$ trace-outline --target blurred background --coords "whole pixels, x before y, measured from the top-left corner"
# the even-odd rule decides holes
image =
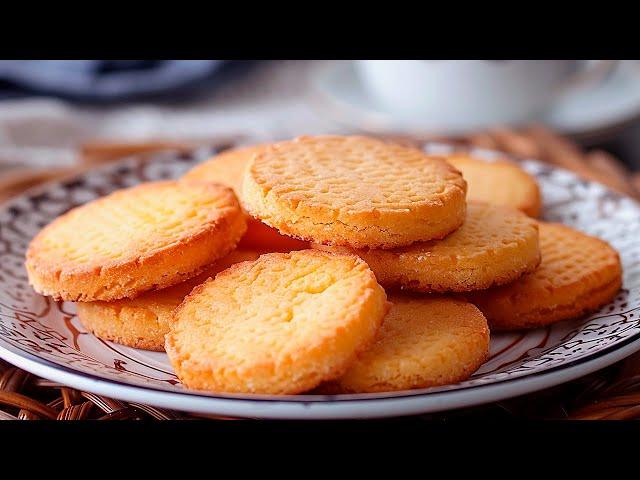
[[[339,133],[368,133],[410,142],[429,140],[471,144],[477,147],[502,150],[520,157],[533,157],[571,169],[585,177],[595,179],[629,195],[639,197],[640,179],[634,172],[640,169],[640,63],[635,61],[530,61],[448,60],[426,61],[229,61],[213,60],[153,61],[145,60],[19,61],[0,61],[0,200],[37,183],[130,155],[214,145],[232,146],[293,137],[302,134]]]

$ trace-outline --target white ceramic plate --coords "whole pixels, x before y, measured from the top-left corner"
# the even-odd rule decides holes
[[[0,207],[0,357],[37,375],[81,389],[116,398],[178,410],[228,416],[280,418],[364,418],[418,414],[481,404],[527,393],[568,381],[606,366],[640,349],[640,206],[631,200],[618,195],[597,184],[581,181],[568,172],[530,161],[524,163],[525,168],[539,179],[545,200],[544,218],[567,224],[611,242],[620,253],[624,266],[624,288],[613,302],[587,318],[527,332],[492,335],[491,358],[467,381],[445,387],[390,393],[386,394],[273,396],[209,394],[185,390],[175,376],[164,354],[138,350],[103,341],[85,332],[76,318],[73,303],[54,302],[35,293],[28,284],[23,259],[28,242],[41,227],[68,209],[117,189],[144,181],[176,177],[211,152],[198,154],[158,156],[153,162],[142,162],[132,159],[85,174],[73,180],[54,183],[30,192]],[[451,147],[431,143],[424,148],[435,153]],[[475,151],[489,159],[493,152]]]
[[[640,65],[634,61],[621,61],[601,83],[590,87],[578,88],[562,95],[541,115],[533,120],[543,122],[559,132],[586,140],[612,133],[640,116]],[[377,133],[386,133],[390,132],[424,134],[424,125],[418,123],[410,117],[406,118],[393,112],[387,111],[368,95],[362,84],[353,62],[341,61],[325,65],[317,70],[313,78],[314,105],[323,113],[338,123],[365,131]],[[439,131],[435,129],[430,133],[439,134],[455,134],[466,133],[463,129],[456,131]]]

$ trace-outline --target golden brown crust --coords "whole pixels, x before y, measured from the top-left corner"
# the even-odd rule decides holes
[[[393,305],[386,317],[374,344],[358,356],[343,376],[335,381],[324,383],[316,393],[358,393],[395,391],[438,386],[466,380],[486,360],[489,350],[489,330],[486,319],[476,307],[469,303],[446,297],[393,294],[389,298]]]
[[[77,302],[78,316],[84,327],[100,338],[136,348],[158,351],[164,351],[165,336],[168,332],[174,310],[195,287],[230,266],[241,261],[254,260],[260,255],[255,251],[238,249],[206,268],[204,272],[195,277],[176,285],[160,290],[147,292],[133,299],[123,299],[106,302]]]
[[[177,309],[165,347],[177,375],[187,387],[218,392],[293,394],[309,390],[322,382],[340,376],[359,352],[367,348],[372,341],[389,307],[384,291],[377,283],[373,274],[362,260],[352,255],[338,255],[310,250],[262,255],[257,261],[237,263],[217,276],[195,288]]]
[[[460,292],[486,289],[492,286],[508,283],[537,268],[540,262],[537,222],[517,210],[480,203],[469,203],[465,224],[443,240],[417,243],[407,247],[388,250],[361,249],[353,250],[337,247],[313,246],[322,250],[347,251],[354,253],[364,259],[375,274],[378,281],[386,288],[398,288],[421,292]]]
[[[419,241],[442,238],[460,226],[464,218],[466,185],[460,174],[442,158],[430,157],[418,150],[363,137],[318,136],[301,138],[271,145],[254,155],[245,171],[242,198],[243,205],[250,214],[283,233],[301,239],[325,244],[350,246],[356,248],[393,248]]]
[[[54,298],[73,301],[111,300],[134,297],[145,291],[164,288],[184,281],[198,274],[209,264],[233,250],[246,229],[246,222],[237,199],[231,189],[217,184],[201,182],[179,182],[166,181],[149,183],[122,190],[69,211],[41,230],[30,243],[26,258],[26,266],[30,282],[36,291]]]
[[[535,271],[508,285],[473,294],[468,297],[486,316],[492,329],[499,330],[513,330],[538,327],[569,319],[576,318],[586,313],[597,309],[611,300],[620,289],[622,281],[622,269],[618,253],[608,243],[560,224],[540,222],[540,233],[542,260],[540,267]]]
[[[535,178],[527,173],[514,162],[502,159],[492,160],[486,160],[471,156],[459,154],[447,157],[447,161],[461,172],[468,185],[467,200],[485,202],[495,205],[511,207],[518,209],[532,217],[539,217],[542,204],[540,189]]]
[[[164,310],[153,311],[149,309],[112,305],[110,304],[123,301],[117,300],[113,302],[81,302],[77,303],[78,316],[83,326],[96,337],[130,347],[154,351],[164,351],[164,335],[168,330],[170,314],[166,315]]]

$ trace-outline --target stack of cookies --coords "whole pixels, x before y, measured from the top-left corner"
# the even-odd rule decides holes
[[[30,282],[37,291],[54,299],[76,301],[81,323],[98,337],[138,348],[166,351],[177,374],[186,387],[217,392],[279,394],[380,392],[429,387],[466,380],[488,358],[490,330],[533,328],[580,316],[609,302],[621,287],[621,267],[617,252],[604,242],[564,226],[535,220],[542,207],[536,180],[509,161],[488,162],[466,156],[434,157],[416,149],[364,137],[319,136],[225,152],[201,164],[177,181],[153,182],[117,192],[68,212],[46,227],[30,242],[26,264]]]

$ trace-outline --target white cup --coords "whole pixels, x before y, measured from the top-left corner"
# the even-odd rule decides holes
[[[600,80],[613,62],[597,61],[545,60],[538,61],[528,60],[361,60],[356,63],[363,86],[378,108],[393,115],[400,121],[416,127],[441,131],[465,131],[500,124],[517,124],[532,120],[546,109],[560,93],[590,80]]]

